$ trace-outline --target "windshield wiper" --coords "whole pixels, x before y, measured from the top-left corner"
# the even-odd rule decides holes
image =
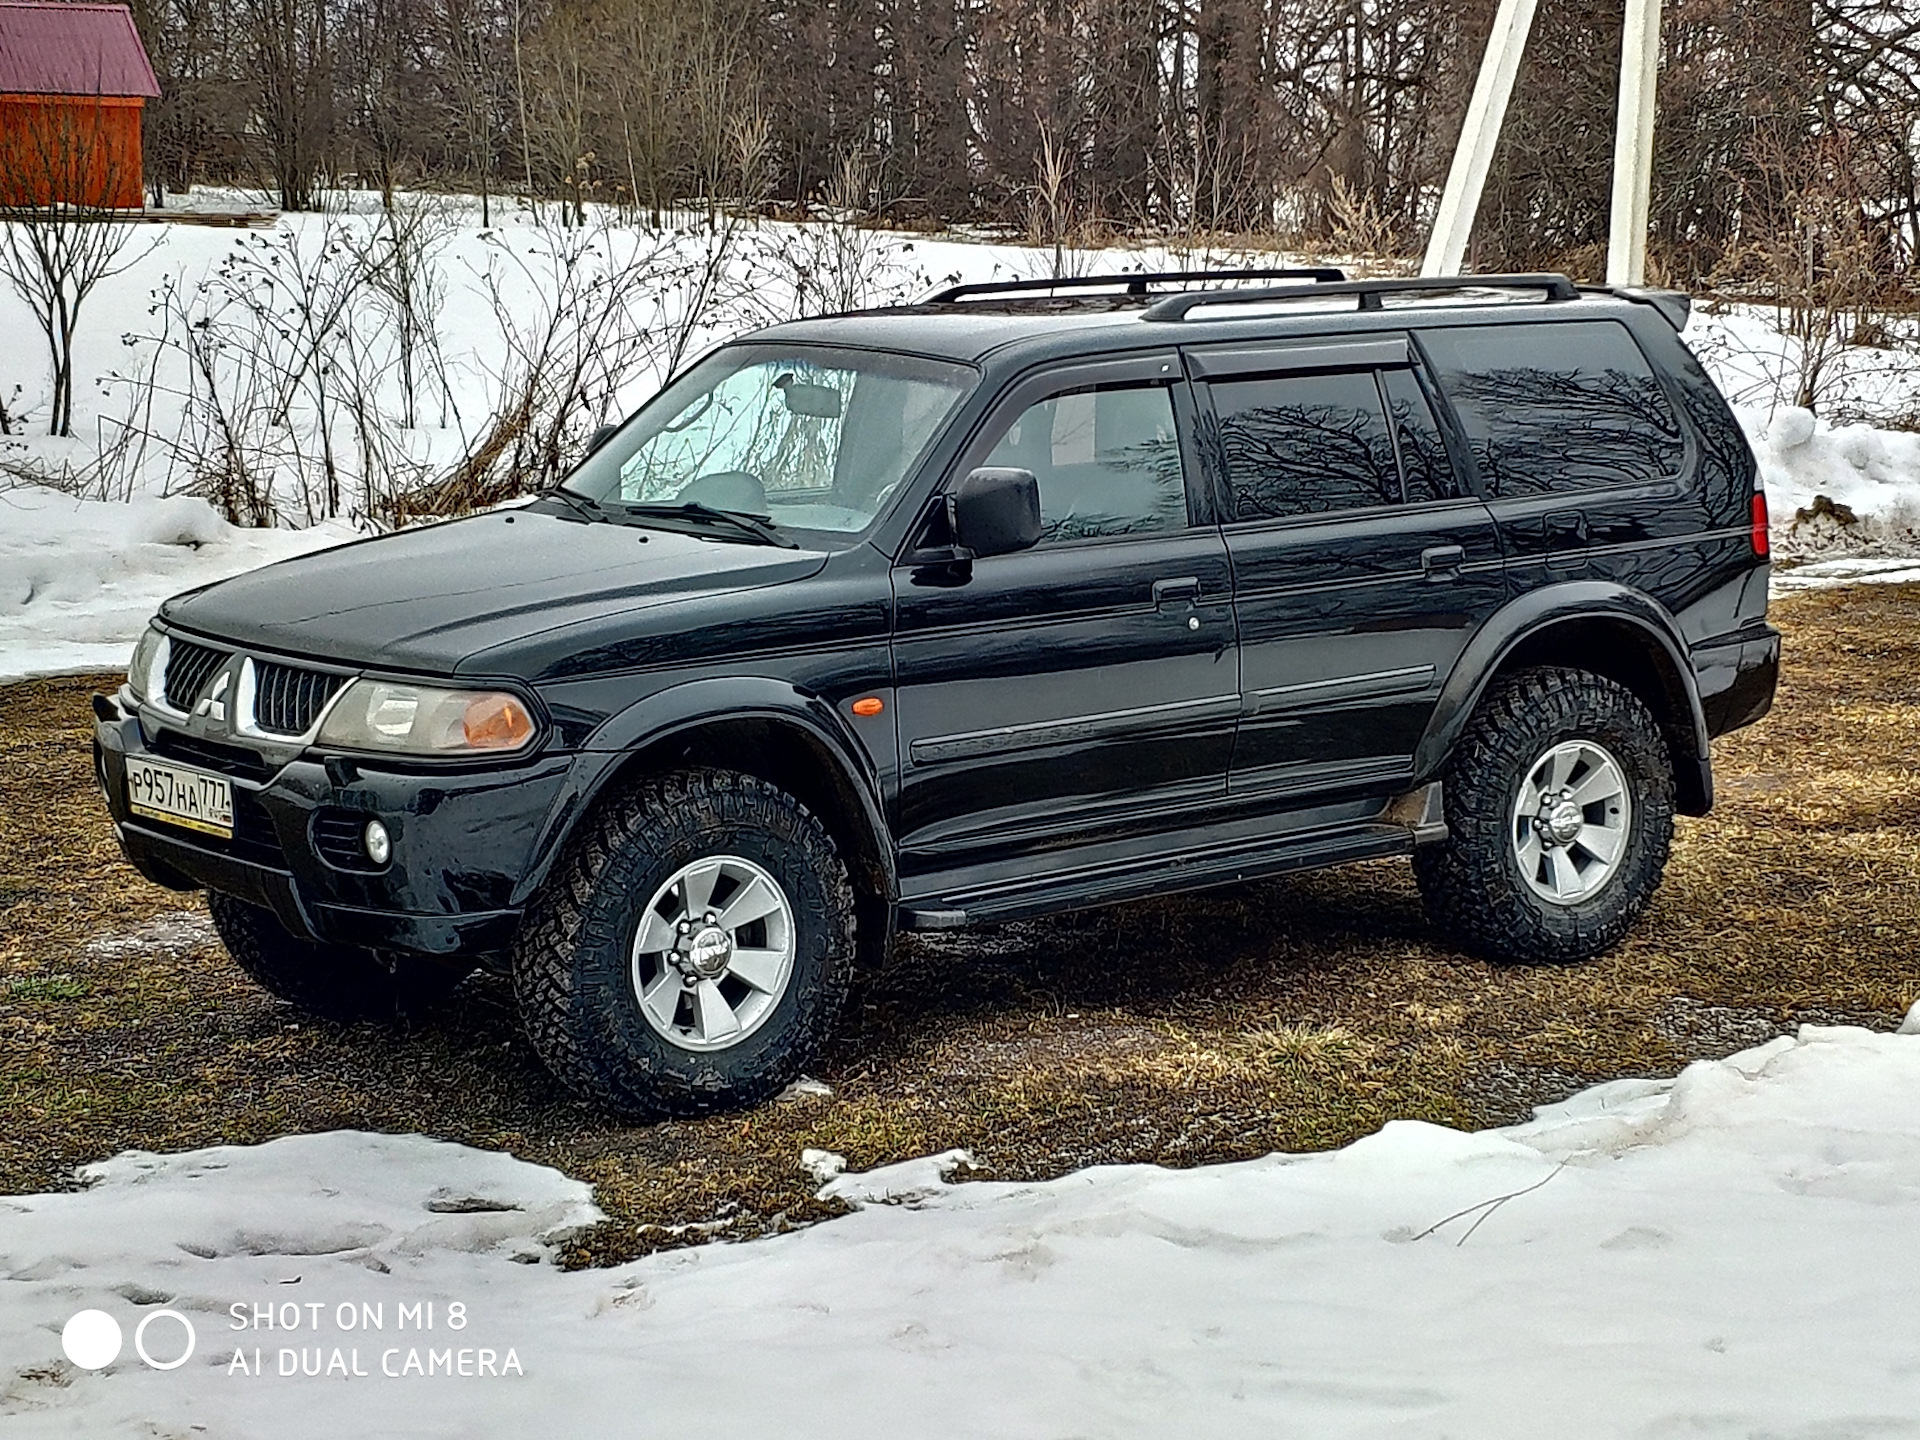
[[[557,486],[544,493],[543,498],[555,498],[567,503],[588,521],[610,522],[612,518],[600,504],[592,498],[570,490],[563,486]]]
[[[798,543],[778,533],[771,523],[771,517],[713,507],[699,502],[675,503],[623,503],[621,509],[625,515],[664,519],[685,519],[707,524],[724,525],[757,542],[783,548],[798,549]]]

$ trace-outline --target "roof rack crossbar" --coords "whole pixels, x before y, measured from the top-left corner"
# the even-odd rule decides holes
[[[1320,283],[1346,282],[1345,272],[1335,267],[1309,267],[1225,269],[1194,271],[1150,272],[966,283],[950,286],[927,297],[921,304],[950,304],[972,296],[1000,296],[1061,290],[1123,287],[1126,296],[1146,296],[1150,286],[1189,286],[1200,282],[1236,280],[1299,280]]]
[[[1313,286],[1264,287],[1240,290],[1190,291],[1168,295],[1151,303],[1142,313],[1142,318],[1151,321],[1182,321],[1195,308],[1233,304],[1253,304],[1304,298],[1356,296],[1362,309],[1380,309],[1380,297],[1386,294],[1436,292],[1470,289],[1541,290],[1549,302],[1577,299],[1579,291],[1567,276],[1548,273],[1529,273],[1432,277],[1399,277],[1317,284]]]

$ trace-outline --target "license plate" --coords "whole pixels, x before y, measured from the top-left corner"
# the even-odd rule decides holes
[[[125,762],[129,807],[135,814],[230,840],[234,832],[231,783],[224,777],[131,756]]]

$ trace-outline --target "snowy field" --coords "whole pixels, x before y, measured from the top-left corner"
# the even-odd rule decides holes
[[[686,215],[658,230],[616,225],[562,232],[507,212],[488,231],[454,202],[438,202],[414,245],[413,343],[402,357],[392,286],[347,292],[329,255],[383,254],[379,217],[357,196],[358,213],[285,216],[271,233],[178,226],[137,227],[128,265],[89,300],[76,346],[77,402],[74,439],[45,436],[47,378],[28,315],[11,294],[0,294],[0,333],[22,339],[0,351],[0,404],[24,420],[1,443],[0,498],[0,678],[115,668],[162,597],[364,531],[383,498],[436,477],[483,446],[526,387],[530,360],[577,383],[582,401],[566,436],[576,445],[591,424],[632,411],[674,363],[743,329],[790,315],[914,298],[938,283],[1051,274],[1054,253],[1015,245],[765,222],[715,228]],[[1762,460],[1774,523],[1781,586],[1920,577],[1920,435],[1829,424],[1771,403],[1793,354],[1760,310],[1696,316],[1688,335],[1736,403]],[[278,530],[234,529],[193,496],[218,490],[208,437],[235,426],[255,451]],[[1893,413],[1920,407],[1912,368],[1892,351],[1849,350],[1832,388],[1840,401]],[[1059,256],[1067,273],[1286,261],[1292,257],[1145,247]],[[563,293],[587,311],[612,299],[626,307],[621,340],[555,322]],[[277,330],[261,365],[240,361],[238,336],[258,335],[270,317]],[[1821,495],[1845,508],[1851,524],[1827,515],[1794,522]],[[61,477],[67,496],[23,481],[32,476]],[[192,335],[225,337],[208,352],[191,348]],[[199,363],[222,377],[218,388],[195,378]],[[320,408],[329,415],[326,447],[318,443]]]
[[[1539,1112],[1534,1123],[1476,1134],[1402,1121],[1341,1150],[1181,1171],[1111,1166],[1040,1184],[950,1183],[959,1154],[829,1180],[823,1192],[856,1205],[853,1216],[773,1239],[665,1253],[617,1269],[564,1273],[541,1261],[555,1238],[596,1218],[586,1185],[511,1158],[423,1139],[338,1132],[160,1158],[136,1151],[90,1169],[86,1191],[0,1200],[0,1351],[7,1357],[0,1407],[8,1436],[451,1437],[620,1434],[682,1437],[1049,1436],[1896,1437],[1920,1430],[1920,1005],[1896,1035],[1818,1026],[1663,1081],[1613,1081]],[[87,1308],[113,1317],[120,1353],[87,1371],[62,1358],[62,1327]],[[807,1155],[824,1178],[835,1157]]]

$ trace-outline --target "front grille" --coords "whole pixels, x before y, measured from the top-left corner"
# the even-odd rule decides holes
[[[164,681],[166,699],[175,709],[183,712],[190,711],[208,682],[228,658],[229,653],[175,637],[171,637]]]
[[[162,727],[156,730],[149,743],[152,750],[161,755],[224,774],[264,781],[272,774],[272,768],[264,758],[251,750],[205,740]]]
[[[255,725],[262,731],[296,737],[310,729],[327,703],[344,682],[345,677],[307,670],[272,662],[255,661]]]
[[[318,811],[312,823],[312,837],[316,853],[330,865],[346,870],[368,872],[379,869],[364,852],[363,835],[368,816],[338,811]]]
[[[235,835],[227,844],[229,852],[237,857],[276,868],[285,868],[285,856],[270,817],[254,792],[235,786],[233,792],[234,822]]]

